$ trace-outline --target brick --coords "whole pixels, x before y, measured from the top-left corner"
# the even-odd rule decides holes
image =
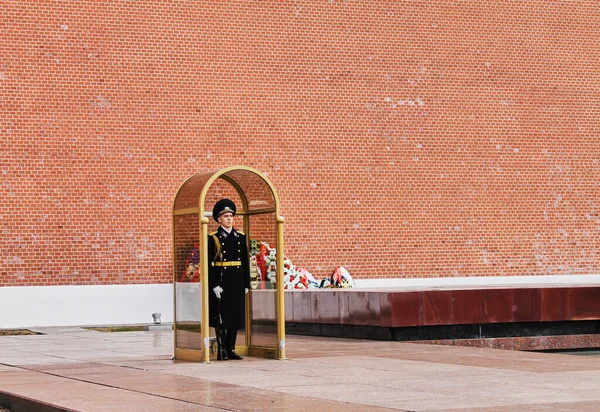
[[[198,222],[191,218],[174,219],[182,230],[172,242],[172,201],[180,185],[193,174],[238,164],[253,167],[267,174],[277,188],[286,222],[286,255],[320,279],[341,264],[357,279],[580,274],[600,274],[598,246],[599,109],[597,98],[600,76],[592,57],[600,54],[597,30],[600,14],[597,4],[513,0],[504,2],[311,2],[100,2],[87,0],[75,2],[5,1],[0,13],[3,24],[0,76],[0,286],[170,283],[184,268],[185,257],[197,239]],[[274,244],[273,216],[253,217],[252,236]],[[221,181],[212,188],[207,202],[237,193]],[[587,317],[587,311],[573,306],[574,316]],[[511,319],[512,314],[486,314]]]

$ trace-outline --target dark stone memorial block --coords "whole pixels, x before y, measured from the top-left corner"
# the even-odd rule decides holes
[[[580,287],[573,287],[570,292],[570,304],[571,320],[577,320],[596,319],[600,318],[600,287],[590,287],[586,288]]]
[[[290,293],[286,292],[284,295],[285,305],[285,320],[286,322],[290,322],[294,321],[294,314],[293,295]]]
[[[349,304],[349,293],[341,290],[338,294],[338,298],[340,317],[340,324],[344,325],[345,324],[350,324],[351,322]]]
[[[541,290],[541,321],[556,321],[569,320],[571,319],[570,308],[570,288],[545,288]]]
[[[306,293],[303,291],[294,291],[289,293],[291,294],[293,305],[293,316],[294,322],[312,322],[311,313],[310,293]]]
[[[454,290],[452,293],[453,321],[454,324],[476,324],[484,322],[483,307],[483,299],[482,290]]]
[[[370,321],[370,296],[368,292],[350,291],[348,293],[349,313],[349,317],[352,325],[369,325]]]
[[[381,312],[380,295],[386,292],[368,292],[369,302],[369,325],[374,326],[382,326]]]
[[[540,289],[534,288],[527,289],[514,289],[514,299],[512,308],[513,312],[513,321],[520,322],[537,322],[541,320],[541,293]]]
[[[379,301],[380,312],[378,317],[379,321],[381,327],[392,327],[392,308],[389,297],[390,293],[388,292],[382,292],[380,293],[373,293]]]
[[[483,290],[483,308],[484,322],[494,323],[511,322],[514,320],[514,312],[516,309],[514,306],[514,290],[510,289],[490,289],[486,290]]]
[[[313,306],[312,308],[313,320],[319,323],[338,324],[340,323],[340,308],[339,299],[340,293],[335,291],[311,291],[312,295],[312,302]]]
[[[326,309],[327,302],[325,302],[325,297],[319,299],[319,296],[315,292],[308,290],[304,290],[299,293],[306,294],[310,294],[309,300],[311,307],[311,314],[310,318],[312,322],[319,323],[322,315],[321,311]],[[305,303],[306,301],[302,302]]]
[[[388,300],[392,313],[392,326],[397,327],[418,326],[423,325],[422,303],[421,292],[390,292],[388,295]]]
[[[452,293],[451,289],[446,291],[422,291],[423,309],[423,325],[442,325],[451,324],[453,319],[452,310]]]
[[[313,321],[312,310],[312,293],[305,293],[301,292],[300,295],[301,306],[300,310],[301,316],[304,321]]]
[[[329,290],[291,291],[286,293],[286,308],[290,313],[286,315],[290,333],[326,336],[392,340],[413,340],[469,339],[593,334],[600,333],[600,287],[567,287],[563,288],[473,289],[453,290],[394,291]]]

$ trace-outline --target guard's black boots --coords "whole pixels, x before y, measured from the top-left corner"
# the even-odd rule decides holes
[[[232,351],[227,354],[228,358],[232,360],[241,360],[244,358],[233,351]]]
[[[243,359],[243,357],[235,353],[235,343],[237,336],[237,330],[233,330],[229,329],[231,330],[227,330],[227,349],[228,347],[227,355],[229,359],[234,360],[239,360]]]

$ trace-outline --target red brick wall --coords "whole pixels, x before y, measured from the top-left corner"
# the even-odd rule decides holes
[[[286,222],[286,255],[319,277],[342,263],[356,278],[573,274],[598,273],[600,144],[598,136],[600,113],[600,10],[596,2],[304,1],[286,2],[4,1],[0,10],[0,260],[2,285],[170,283],[172,271],[171,202],[181,182],[194,173],[242,163],[265,172],[278,189]]]

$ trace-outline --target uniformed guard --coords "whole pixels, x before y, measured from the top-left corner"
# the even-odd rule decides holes
[[[233,228],[233,222],[236,211],[236,204],[229,199],[221,199],[213,207],[213,219],[220,224],[218,230],[208,236],[209,278],[209,286],[212,290],[209,301],[210,311],[210,326],[215,328],[217,333],[226,336],[217,336],[217,341],[226,346],[224,350],[219,347],[219,360],[233,359],[238,360],[243,358],[234,352],[238,329],[245,329],[245,295],[250,288],[249,259],[245,234]]]

